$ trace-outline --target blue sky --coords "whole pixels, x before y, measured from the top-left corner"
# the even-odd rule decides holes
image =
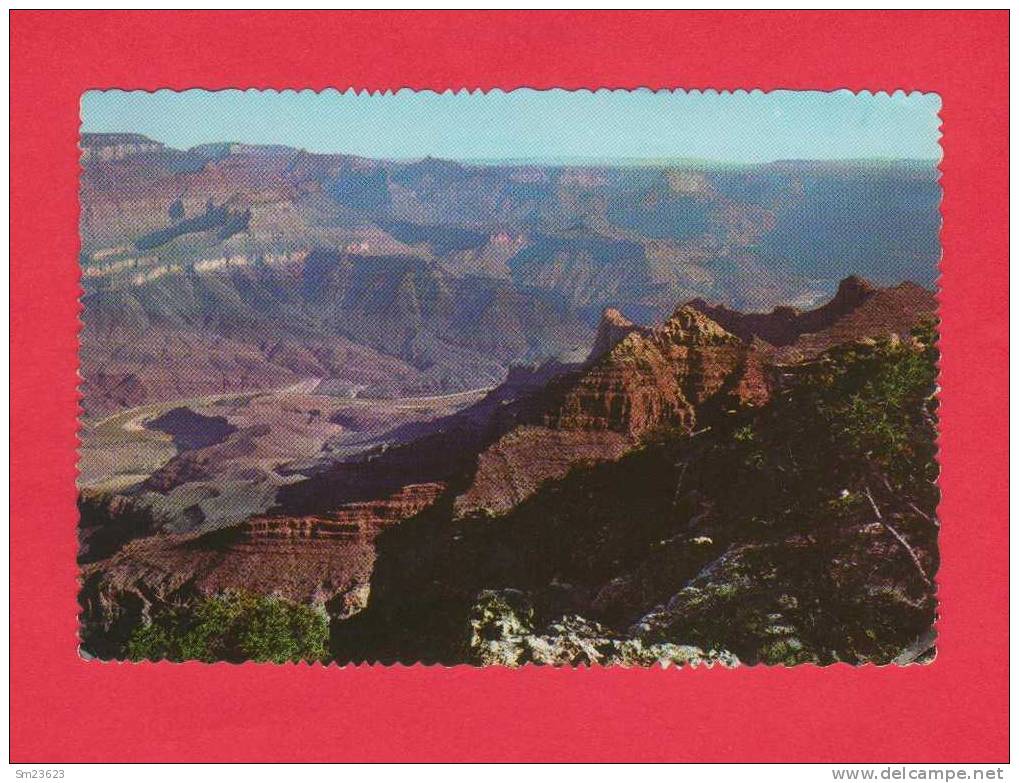
[[[439,93],[404,90],[388,94],[294,91],[90,91],[81,98],[83,132],[137,132],[178,148],[219,141],[284,144],[316,152],[348,153],[381,158],[522,159],[526,160],[694,158],[733,162],[764,162],[781,159],[913,158],[939,159],[940,98],[934,94],[781,91],[732,93],[665,91],[539,91],[524,89],[509,92]]]

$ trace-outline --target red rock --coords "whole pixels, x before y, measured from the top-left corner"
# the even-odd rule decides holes
[[[594,344],[587,360],[587,364],[596,361],[607,353],[632,332],[648,333],[648,329],[636,325],[624,317],[617,308],[605,308],[601,320],[597,329]]]
[[[366,606],[375,559],[375,537],[382,529],[414,515],[435,501],[445,488],[442,484],[408,485],[387,498],[345,506],[323,517],[257,517],[233,527],[199,535],[157,535],[129,542],[112,557],[82,567],[82,581],[89,587],[82,593],[86,611],[113,619],[110,612],[126,603],[169,602],[182,592],[206,596],[233,589],[266,595],[275,594],[296,602],[330,604],[332,613],[346,618]]]
[[[804,312],[791,307],[778,307],[769,313],[744,313],[719,305],[711,305],[701,299],[692,300],[688,305],[703,313],[734,334],[747,341],[756,336],[775,346],[783,346],[791,344],[803,334],[827,329],[840,318],[858,308],[878,291],[871,283],[856,276],[849,276],[841,282],[833,299],[821,307]]]
[[[913,283],[906,282],[893,287],[873,290],[855,307],[847,308],[822,329],[800,335],[794,343],[780,351],[777,360],[786,363],[814,357],[837,345],[856,341],[866,338],[878,339],[894,335],[904,339],[921,319],[934,319],[937,313],[937,301],[934,293]]]
[[[555,430],[543,427],[522,426],[505,435],[479,455],[477,470],[470,488],[456,499],[454,509],[457,516],[483,511],[496,514],[505,513],[533,494],[546,482],[561,478],[579,464],[617,459],[633,447],[633,442],[623,435],[611,431]]]
[[[309,539],[331,539],[354,540],[373,537],[379,531],[418,513],[433,503],[446,487],[442,483],[409,484],[388,497],[367,501],[349,503],[328,514],[316,516],[262,516],[249,519],[239,527],[247,540],[304,538]]]
[[[728,377],[741,361],[747,349],[741,341],[694,308],[682,307],[664,324],[649,331],[633,331],[585,372],[562,381],[558,390],[562,400],[544,417],[548,426],[559,429],[613,430],[634,438],[661,425],[693,426],[696,407],[720,390]]]

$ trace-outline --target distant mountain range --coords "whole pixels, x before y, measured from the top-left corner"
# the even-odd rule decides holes
[[[931,287],[936,279],[940,193],[935,166],[922,163],[793,162],[731,167],[694,162],[645,165],[480,165],[433,159],[399,162],[227,143],[177,151],[138,134],[84,134],[81,223],[85,329],[82,338],[83,404],[88,415],[198,393],[286,385],[306,376],[331,378],[377,396],[456,391],[500,381],[511,363],[582,356],[589,329],[608,305],[640,324],[667,316],[677,302],[699,297],[742,309],[766,309],[781,303],[808,307],[833,292],[839,279],[856,272],[884,285],[906,279]]]
[[[916,168],[927,169],[938,166],[939,161],[935,159],[905,158],[862,158],[806,159],[785,159],[763,162],[730,161],[708,158],[676,157],[644,158],[602,158],[579,156],[561,156],[554,157],[468,158],[460,159],[463,163],[486,166],[511,166],[574,167],[609,167],[613,168],[642,167],[721,170],[757,169],[763,166],[800,165],[809,165],[819,168],[836,168],[840,166],[858,168]]]

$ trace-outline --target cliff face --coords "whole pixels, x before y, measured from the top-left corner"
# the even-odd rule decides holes
[[[778,354],[781,361],[792,362],[811,358],[835,346],[864,338],[878,338],[894,335],[901,339],[909,339],[910,330],[920,319],[935,319],[938,307],[934,292],[909,282],[894,286],[870,291],[857,306],[846,308],[820,328],[803,333],[790,345],[782,348]]]
[[[455,500],[456,517],[507,512],[535,494],[545,483],[560,480],[578,466],[617,460],[649,434],[665,428],[692,433],[701,412],[765,407],[779,386],[783,365],[813,357],[833,346],[863,339],[908,335],[911,328],[937,310],[933,294],[910,285],[880,290],[866,281],[851,277],[842,283],[834,300],[818,309],[795,315],[796,329],[818,328],[818,332],[787,332],[796,339],[782,348],[768,342],[752,329],[774,336],[775,321],[789,323],[786,311],[774,316],[748,316],[749,321],[727,318],[748,336],[740,340],[693,305],[682,306],[662,325],[651,329],[635,327],[616,312],[607,312],[597,332],[595,358],[579,369],[552,374],[544,388],[531,392],[517,424],[509,423],[480,453],[466,489]]]
[[[747,354],[744,344],[695,309],[683,307],[663,324],[651,330],[633,326],[613,310],[606,313],[598,330],[593,358],[581,369],[556,376],[534,398],[524,425],[513,428],[481,452],[468,490],[457,498],[454,508],[459,517],[476,512],[505,513],[535,493],[544,484],[561,478],[578,465],[615,460],[634,447],[645,433],[661,427],[693,428],[698,407],[718,393]]]
[[[245,541],[265,543],[275,540],[291,541],[299,539],[312,540],[354,540],[369,539],[382,530],[416,514],[433,503],[446,488],[442,483],[407,484],[388,497],[345,504],[334,511],[321,516],[291,516],[283,515],[254,517],[238,527]]]
[[[564,382],[561,402],[546,416],[546,423],[556,429],[611,430],[636,438],[652,429],[663,426],[691,427],[695,424],[696,408],[718,392],[745,354],[745,348],[739,339],[693,308],[683,307],[676,311],[663,325],[648,332],[630,332],[576,380]]]
[[[815,309],[802,312],[795,308],[785,306],[776,308],[769,313],[744,313],[719,305],[712,305],[701,299],[694,299],[689,304],[733,333],[746,340],[757,337],[774,346],[785,346],[794,343],[800,335],[820,331],[830,327],[839,319],[859,307],[877,292],[873,284],[856,276],[850,276],[840,282],[835,296],[827,303]]]
[[[631,333],[648,333],[647,329],[636,325],[628,319],[627,320],[617,308],[606,308],[603,313],[597,329],[593,346],[587,360],[588,364],[595,362],[602,357]]]
[[[562,478],[578,465],[617,459],[633,447],[633,441],[622,434],[607,430],[562,429],[525,425],[512,430],[480,453],[477,460],[477,467],[468,489],[455,499],[454,512],[458,517],[476,513],[501,514],[508,512],[539,490],[543,484]]]
[[[164,145],[140,134],[124,133],[109,133],[89,134],[82,134],[80,145],[82,156],[84,162],[122,160],[126,158],[147,153],[159,152],[164,149]]]
[[[131,541],[111,557],[82,567],[83,636],[98,655],[122,642],[122,631],[148,615],[152,607],[189,602],[230,590],[266,595],[275,594],[298,603],[324,605],[333,617],[341,619],[357,613],[367,605],[375,556],[375,539],[381,531],[430,507],[446,488],[439,484],[406,485],[387,497],[345,504],[327,514],[302,516],[272,515],[256,516],[239,525],[201,535],[156,535]]]

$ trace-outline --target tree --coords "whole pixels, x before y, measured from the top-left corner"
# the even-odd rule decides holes
[[[219,595],[203,599],[192,606],[167,608],[155,613],[150,621],[135,628],[127,643],[126,656],[132,660],[187,660],[243,662],[247,660],[276,663],[325,660],[328,634],[328,620],[322,611],[274,596],[259,596],[228,590]]]

